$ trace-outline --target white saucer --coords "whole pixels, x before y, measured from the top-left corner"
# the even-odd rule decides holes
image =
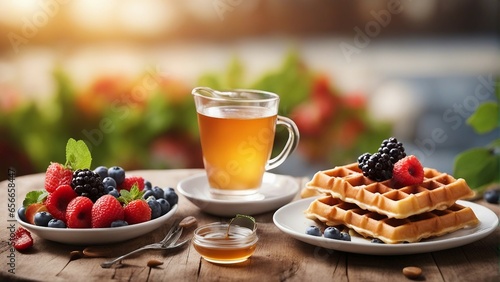
[[[298,182],[292,177],[268,173],[264,174],[262,186],[259,190],[258,195],[246,198],[219,199],[214,197],[209,190],[208,180],[205,173],[201,173],[183,180],[178,184],[177,189],[180,193],[204,212],[219,216],[232,217],[237,214],[254,215],[275,210],[290,202],[296,195],[299,190]]]

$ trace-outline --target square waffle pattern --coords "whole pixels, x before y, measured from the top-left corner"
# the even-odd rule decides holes
[[[313,201],[305,212],[306,217],[323,222],[329,226],[344,225],[352,229],[358,233],[366,237],[378,238],[386,243],[390,244],[406,242],[416,242],[429,237],[443,235],[468,226],[473,226],[477,224],[478,220],[473,211],[468,207],[462,206],[456,203],[444,210],[436,210],[415,215],[403,219],[389,218],[384,215],[362,209],[353,203],[348,203],[331,196],[324,196]]]
[[[422,184],[396,188],[392,184],[392,180],[378,182],[371,180],[363,175],[356,162],[345,166],[339,166],[329,170],[317,172],[301,193],[303,197],[325,194],[338,198],[346,202],[353,203],[363,209],[376,212],[391,218],[402,219],[414,215],[434,210],[443,210],[453,205],[457,200],[473,197],[474,193],[463,179],[456,179],[449,175],[430,168],[424,168],[424,179]]]

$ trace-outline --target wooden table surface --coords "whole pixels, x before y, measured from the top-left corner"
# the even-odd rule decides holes
[[[4,181],[0,183],[0,254],[0,281],[13,280],[71,281],[105,281],[109,280],[132,281],[304,281],[411,281],[402,275],[402,269],[407,266],[418,266],[424,271],[420,281],[499,281],[500,228],[498,228],[486,238],[464,246],[447,250],[413,255],[379,256],[355,254],[324,249],[298,241],[281,232],[272,222],[273,212],[257,215],[259,241],[255,254],[246,262],[233,265],[218,265],[204,261],[191,245],[172,252],[156,251],[147,251],[124,260],[122,267],[103,269],[99,264],[107,258],[85,258],[70,260],[69,252],[76,250],[83,250],[84,246],[73,246],[47,241],[33,235],[35,241],[33,249],[26,253],[15,252],[14,264],[10,265],[9,226],[13,224],[20,226],[15,222],[9,221],[8,204],[8,182]],[[201,170],[145,170],[132,172],[151,181],[154,185],[175,187],[180,180]],[[108,246],[113,254],[117,256],[148,243],[152,243],[161,239],[170,225],[170,220],[167,225],[141,237]],[[15,177],[17,208],[21,205],[25,195],[29,191],[43,188],[44,174]],[[180,194],[179,209],[173,218],[179,219],[189,215],[195,216],[198,220],[198,225],[228,220],[203,213]],[[146,264],[152,257],[165,263],[157,268],[150,268]],[[480,200],[479,203],[491,209],[498,215],[500,211],[500,207]],[[304,179],[296,179],[303,186]],[[186,236],[190,236],[193,232],[185,232]],[[14,267],[15,275],[9,272]]]

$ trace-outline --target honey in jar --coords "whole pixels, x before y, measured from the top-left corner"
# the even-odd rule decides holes
[[[242,262],[246,260],[254,253],[258,239],[256,232],[256,229],[251,229],[235,225],[231,225],[228,231],[229,224],[225,223],[213,223],[200,227],[194,231],[193,246],[204,259],[210,262],[222,264],[229,264]]]

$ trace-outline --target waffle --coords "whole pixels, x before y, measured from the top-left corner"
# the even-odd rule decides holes
[[[336,167],[332,169],[317,172],[301,193],[302,197],[312,196],[322,194],[329,194],[346,202],[353,203],[364,209],[388,216],[390,218],[396,218],[400,219],[437,209],[443,210],[451,206],[458,200],[473,197],[474,193],[463,179],[456,179],[445,173],[441,173],[434,169],[424,168],[424,180],[422,184],[403,187],[397,189],[392,186],[392,179],[380,182],[373,181],[363,175],[357,164],[357,162],[349,165]]]
[[[356,205],[351,203],[346,203],[341,200],[328,195],[317,199],[313,201],[305,212],[307,218],[324,222],[328,226],[344,225],[352,229],[358,233],[366,237],[378,238],[386,243],[392,244],[406,242],[417,242],[424,238],[446,234],[468,226],[474,226],[479,222],[471,208],[462,206],[456,203],[444,210],[436,210],[416,215],[403,219],[398,219],[392,218],[362,209]]]

